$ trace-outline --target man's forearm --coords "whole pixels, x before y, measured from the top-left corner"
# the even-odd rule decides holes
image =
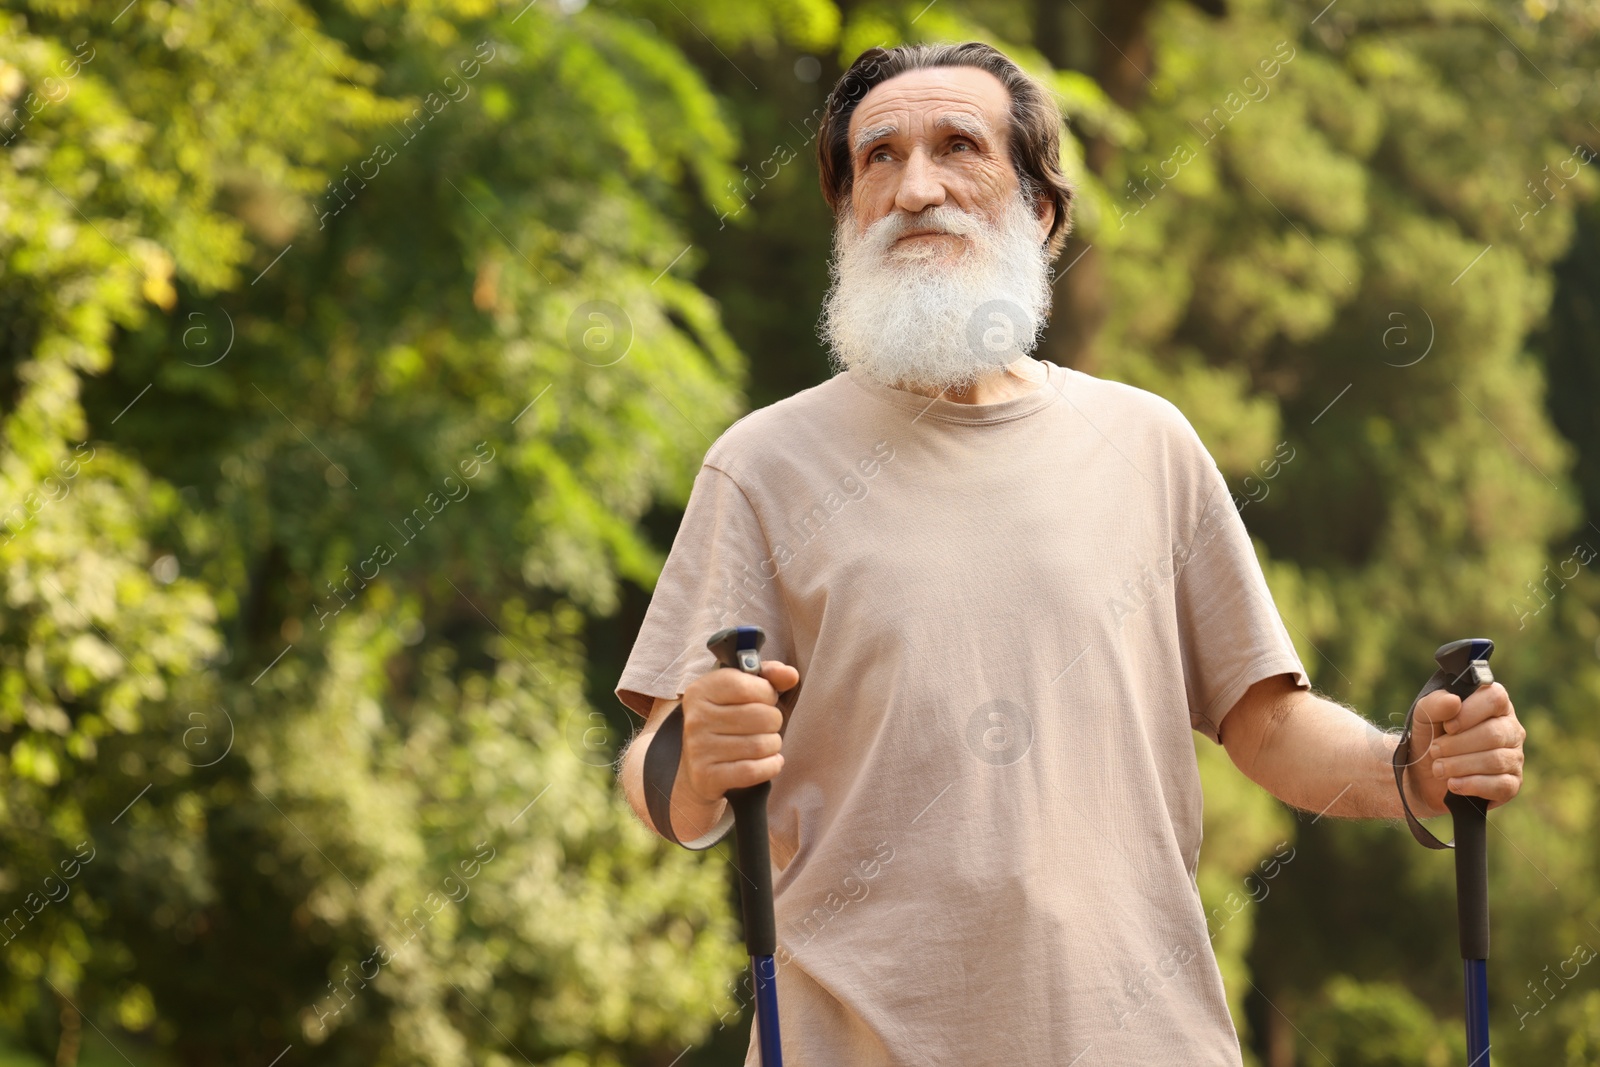
[[[1229,751],[1243,772],[1278,798],[1299,809],[1323,815],[1348,818],[1404,818],[1393,776],[1392,757],[1400,735],[1384,732],[1348,708],[1308,692],[1286,686],[1261,697],[1266,703],[1247,725],[1246,743]],[[1439,814],[1417,795],[1408,773],[1406,782],[1408,803],[1419,818]]]
[[[657,698],[648,721],[623,752],[619,773],[619,782],[629,805],[646,827],[659,834],[660,830],[651,818],[644,791],[643,766],[646,753],[661,723],[676,705],[677,701]],[[672,835],[680,842],[692,842],[709,832],[721,819],[726,803],[724,799],[708,805],[686,795],[683,789],[675,787],[669,799]]]
[[[624,748],[619,763],[618,782],[630,807],[647,828],[658,833],[650,817],[643,793],[642,766],[644,754],[654,732],[641,729]]]

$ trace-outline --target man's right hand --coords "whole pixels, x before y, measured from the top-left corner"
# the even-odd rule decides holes
[[[763,661],[760,677],[730,668],[718,668],[689,683],[683,695],[683,742],[678,776],[673,803],[710,814],[714,823],[727,790],[758,784],[776,777],[783,765],[781,729],[784,715],[776,706],[780,694],[799,684],[797,668],[775,661]]]

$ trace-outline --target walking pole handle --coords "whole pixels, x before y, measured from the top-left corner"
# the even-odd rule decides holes
[[[1486,846],[1486,815],[1489,802],[1484,798],[1447,792],[1444,802],[1453,817],[1459,936],[1462,959],[1487,960],[1489,953],[1489,924]],[[1494,647],[1492,641],[1479,638],[1453,642],[1438,649],[1435,658],[1440,670],[1451,679],[1443,688],[1464,700],[1482,686],[1494,681],[1488,662]]]
[[[749,956],[772,956],[777,951],[767,816],[767,803],[772,782],[768,781],[752,786],[728,789],[725,795],[734,814],[737,862],[741,875],[740,886],[745,941]],[[766,637],[761,627],[737,626],[718,631],[706,643],[721,665],[757,675],[761,674],[759,650]]]

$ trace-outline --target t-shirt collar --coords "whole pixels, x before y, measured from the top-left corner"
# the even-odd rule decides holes
[[[885,385],[854,367],[844,372],[849,379],[865,392],[883,402],[926,418],[949,422],[983,424],[1007,421],[1022,417],[1049,406],[1060,397],[1066,375],[1064,369],[1046,360],[1038,360],[1047,372],[1047,381],[1022,395],[987,404],[971,404],[931,397]]]

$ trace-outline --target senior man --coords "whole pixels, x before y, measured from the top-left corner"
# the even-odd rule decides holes
[[[616,695],[647,721],[622,761],[622,783],[641,820],[689,849],[709,848],[732,826],[724,791],[769,779],[782,1030],[790,1063],[804,1067],[934,1064],[1241,1064],[1195,880],[1203,805],[1191,729],[1223,745],[1242,772],[1291,806],[1332,816],[1398,819],[1404,812],[1390,763],[1399,739],[1316,694],[1277,613],[1224,478],[1181,413],[1158,396],[1029,357],[1050,305],[1050,267],[1068,230],[1072,190],[1059,169],[1060,117],[1048,94],[996,49],[975,43],[869,50],[832,92],[818,138],[823,193],[837,214],[836,252],[821,326],[839,372],[825,382],[739,420],[709,449]],[[1419,817],[1442,814],[1446,788],[1504,804],[1520,789],[1523,732],[1503,687],[1488,685],[1463,702],[1441,691],[1421,703],[1406,759],[1406,800]],[[759,624],[769,636],[760,677],[717,667],[704,642],[718,628]],[[641,764],[662,725],[681,710],[681,756],[669,792],[648,797]]]

